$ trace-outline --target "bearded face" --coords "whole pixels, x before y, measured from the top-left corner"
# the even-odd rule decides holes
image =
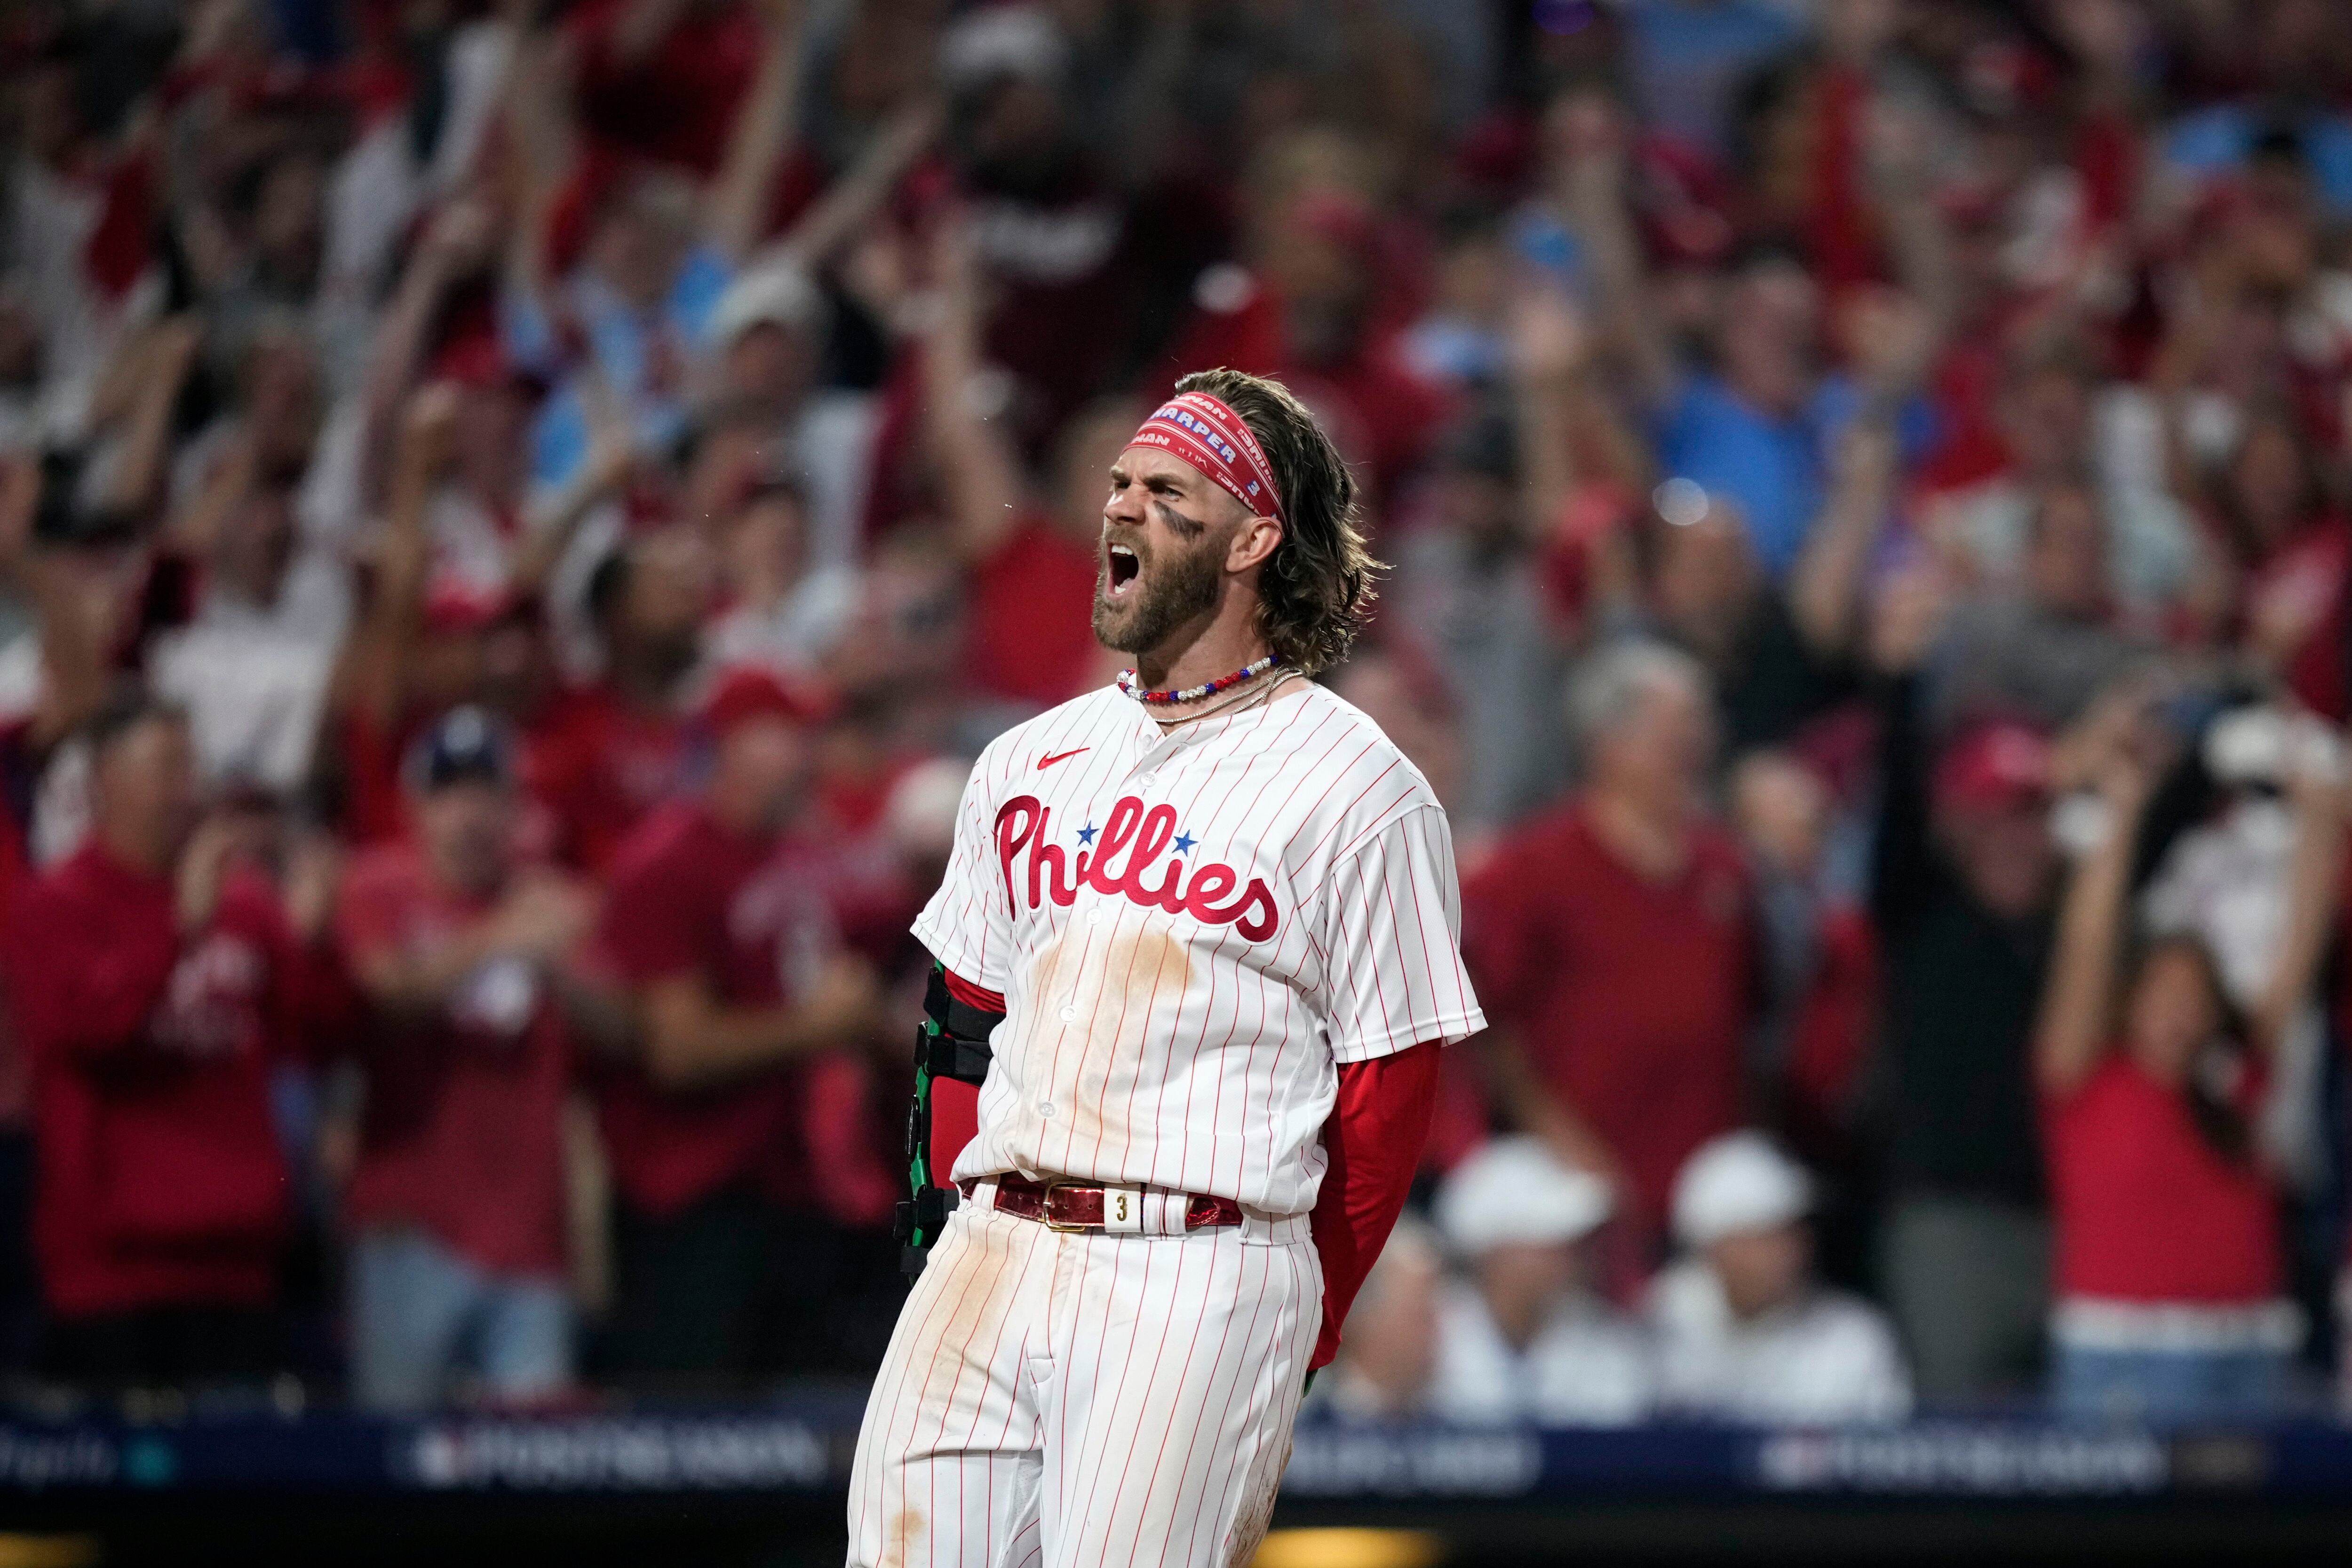
[[[1097,639],[1116,651],[1141,655],[1166,644],[1189,623],[1206,621],[1215,611],[1241,507],[1187,464],[1151,448],[1129,448],[1112,472],[1112,495],[1105,510],[1092,622]]]

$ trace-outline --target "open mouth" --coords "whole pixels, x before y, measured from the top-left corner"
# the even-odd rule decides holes
[[[1133,586],[1140,572],[1140,559],[1130,547],[1114,543],[1108,547],[1107,581],[1108,597],[1115,600],[1122,598]]]

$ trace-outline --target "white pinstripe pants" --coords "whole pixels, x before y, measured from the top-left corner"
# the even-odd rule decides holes
[[[850,1486],[848,1563],[854,1568],[1227,1568],[1248,1562],[1267,1527],[1319,1321],[1322,1278],[1305,1216],[1162,1237],[1067,1233],[968,1202],[953,1214],[904,1308],[866,1410]]]

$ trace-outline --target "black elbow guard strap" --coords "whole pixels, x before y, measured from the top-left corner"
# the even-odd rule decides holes
[[[950,1079],[977,1086],[984,1081],[992,1057],[988,1039],[1003,1014],[986,1011],[956,998],[948,988],[944,967],[935,965],[929,976],[925,1002],[925,1021],[919,1029],[917,1042],[917,1066],[931,1077]]]
[[[915,1054],[915,1089],[907,1124],[907,1147],[911,1197],[898,1205],[894,1232],[903,1244],[902,1265],[909,1276],[919,1273],[929,1246],[936,1240],[959,1196],[951,1186],[936,1186],[929,1163],[930,1086],[935,1079],[947,1078],[978,1086],[985,1079],[992,1057],[988,1038],[1003,1015],[976,1008],[956,998],[948,988],[944,967],[935,964],[929,977],[923,1021],[919,1028]]]

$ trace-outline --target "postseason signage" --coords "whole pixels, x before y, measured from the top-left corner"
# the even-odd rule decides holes
[[[1313,1417],[1301,1422],[1284,1490],[1291,1499],[1436,1503],[1612,1498],[1855,1496],[2045,1500],[2196,1496],[2341,1496],[2352,1490],[2352,1429],[2315,1421],[2243,1430],[2173,1434],[2014,1421],[1927,1421],[1882,1428],[1763,1430],[1661,1425],[1622,1430],[1386,1427]],[[455,1416],[394,1421],[344,1414],[194,1416],[173,1423],[0,1421],[0,1493],[278,1491],[620,1495],[837,1492],[846,1485],[857,1413],[830,1401],[754,1411],[531,1416]]]

